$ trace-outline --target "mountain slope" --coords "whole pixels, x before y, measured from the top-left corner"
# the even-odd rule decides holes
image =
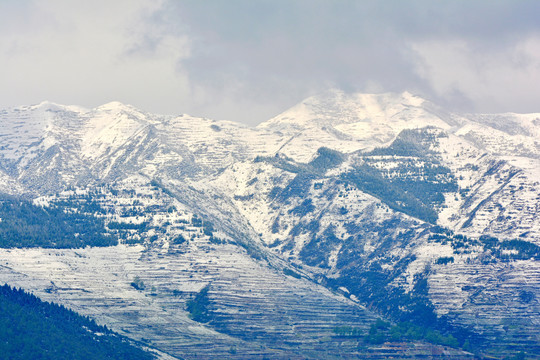
[[[517,350],[537,351],[540,342],[536,333],[540,289],[537,283],[540,237],[539,197],[540,126],[537,114],[470,115],[452,113],[412,94],[350,94],[334,91],[309,99],[253,129],[231,122],[183,116],[152,115],[116,102],[89,110],[46,103],[1,112],[0,191],[25,196],[44,208],[57,207],[95,217],[105,225],[107,235],[119,240],[120,248],[109,248],[114,255],[125,245],[130,253],[121,263],[130,270],[134,263],[141,271],[120,271],[124,289],[136,275],[145,283],[155,283],[156,293],[140,294],[137,289],[114,295],[125,300],[135,296],[138,309],[151,298],[152,310],[145,316],[148,326],[136,327],[131,316],[109,304],[105,320],[132,329],[134,338],[146,338],[176,356],[199,349],[194,334],[205,333],[205,342],[220,339],[215,355],[259,356],[304,357],[319,357],[324,348],[334,357],[349,353],[361,358],[367,352],[383,357],[386,350],[374,350],[364,337],[354,339],[352,347],[339,350],[342,339],[334,337],[329,329],[346,324],[364,334],[379,314],[397,323],[416,323],[431,340],[455,337],[459,346],[499,355]],[[9,249],[2,255],[9,265],[3,276],[7,280],[29,276],[25,285],[47,295],[47,277],[59,278],[16,259]],[[206,285],[215,318],[207,324],[196,325],[174,301],[185,304]],[[86,288],[88,284],[66,285],[55,294],[68,304],[80,303],[80,310],[94,312],[92,302],[101,297],[108,298],[96,284],[92,299],[74,297],[72,288]],[[178,318],[198,330],[183,332],[184,345],[162,336]],[[301,283],[314,301],[300,307],[295,292]],[[337,308],[334,321],[330,309],[323,325],[316,324],[317,309]],[[174,316],[155,329],[150,325],[162,310]],[[79,267],[75,254],[65,250],[66,266]],[[279,296],[266,292],[259,278],[280,286],[273,288]],[[176,289],[158,279],[181,275]],[[92,261],[110,261],[105,248]],[[267,314],[282,301],[286,312]],[[270,346],[277,336],[286,340],[274,349]],[[345,320],[351,311],[362,316]],[[254,314],[245,320],[233,314]],[[413,356],[408,347],[399,356]],[[336,298],[348,305],[336,306]],[[37,258],[46,259],[46,254],[39,252]],[[115,279],[106,286],[119,286]],[[224,259],[236,262],[232,268]],[[283,315],[292,320],[283,324]],[[81,276],[89,269],[81,267]],[[301,331],[295,322],[303,322]]]
[[[105,327],[99,326],[93,321],[55,304],[43,302],[34,296],[23,291],[5,285],[0,287],[0,349],[5,356],[10,359],[117,359],[124,358],[146,360],[156,359],[154,355],[144,351],[130,343],[125,339],[113,333]]]

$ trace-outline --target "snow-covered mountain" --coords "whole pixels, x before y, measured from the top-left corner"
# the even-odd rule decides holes
[[[204,356],[296,357],[349,356],[387,356],[392,350],[366,345],[363,336],[347,336],[348,346],[331,329],[347,327],[362,330],[378,316],[394,321],[413,322],[458,338],[454,347],[477,341],[476,351],[503,355],[519,349],[539,353],[540,274],[540,114],[456,114],[412,94],[348,94],[335,90],[306,100],[253,129],[237,123],[188,116],[155,115],[115,102],[92,109],[46,103],[0,111],[0,192],[29,199],[41,207],[62,206],[66,212],[81,212],[104,220],[109,235],[119,237],[121,245],[103,250],[57,250],[54,258],[48,250],[3,250],[0,254],[2,281],[31,289],[47,299],[60,301],[94,317],[124,333],[179,358],[201,349],[204,342],[220,344]],[[188,318],[184,309],[191,295],[208,286],[213,320],[203,325]],[[89,266],[94,262],[106,269],[103,284],[98,283]],[[129,287],[134,275],[154,286],[152,291]],[[137,327],[125,306],[128,302],[147,325]],[[183,341],[166,340],[174,322],[183,324],[185,330],[173,330]],[[72,268],[84,282],[64,276],[62,268]],[[439,353],[464,358],[467,353],[439,348]],[[401,349],[401,357],[413,356],[416,345]],[[282,305],[286,314],[272,312],[271,307]],[[268,293],[259,279],[275,285]],[[326,317],[320,323],[315,320],[321,308]],[[120,307],[112,305],[111,299],[123,299]],[[96,310],[99,299],[109,304]],[[82,295],[74,289],[88,290],[91,295]],[[166,313],[173,317],[166,321],[158,320]],[[314,301],[299,301],[298,294]],[[45,265],[37,267],[31,265],[35,260]]]

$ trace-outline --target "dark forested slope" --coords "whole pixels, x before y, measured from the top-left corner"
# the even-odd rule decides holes
[[[98,325],[93,321],[61,306],[43,301],[33,295],[3,284],[0,288],[0,357],[4,359],[16,360],[38,359],[71,360],[82,359],[86,360],[121,359],[145,360],[154,359],[153,355],[134,346],[124,338],[114,333],[105,327]]]
[[[117,244],[117,239],[107,233],[102,219],[89,215],[82,211],[76,212],[71,212],[63,206],[56,206],[44,208],[35,205],[28,201],[14,198],[0,198],[0,247],[4,248],[17,247],[73,248],[79,248],[87,246],[108,246]]]

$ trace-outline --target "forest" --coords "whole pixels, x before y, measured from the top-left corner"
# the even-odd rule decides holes
[[[78,314],[60,305],[42,301],[37,297],[22,290],[3,285],[0,290],[0,358],[14,360],[40,359],[69,360],[90,360],[117,359],[146,360],[155,359],[153,355],[137,347],[125,338],[113,332],[106,327],[97,325],[93,320]]]
[[[108,234],[103,219],[82,212],[68,211],[66,207],[56,205],[44,208],[22,199],[12,198],[2,198],[0,202],[0,248],[25,247],[61,248],[81,248],[87,246],[107,246],[116,245],[119,241],[113,236]]]

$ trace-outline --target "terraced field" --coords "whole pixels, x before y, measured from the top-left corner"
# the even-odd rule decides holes
[[[426,344],[390,344],[375,347],[364,344],[361,337],[342,337],[335,334],[333,329],[339,326],[350,326],[366,332],[377,316],[355,303],[304,279],[298,279],[268,268],[266,263],[253,260],[239,246],[210,244],[206,236],[193,234],[193,239],[187,244],[164,247],[146,248],[140,245],[72,250],[28,249],[1,249],[0,254],[0,282],[31,290],[45,300],[59,302],[83,314],[88,315],[118,332],[177,358],[270,358],[274,359],[333,358],[385,358],[385,354],[398,353],[401,358],[434,352],[442,354],[461,356],[466,355],[454,350]],[[208,284],[210,323],[202,324],[191,320],[185,304]],[[142,285],[137,289],[131,284],[136,280]]]

